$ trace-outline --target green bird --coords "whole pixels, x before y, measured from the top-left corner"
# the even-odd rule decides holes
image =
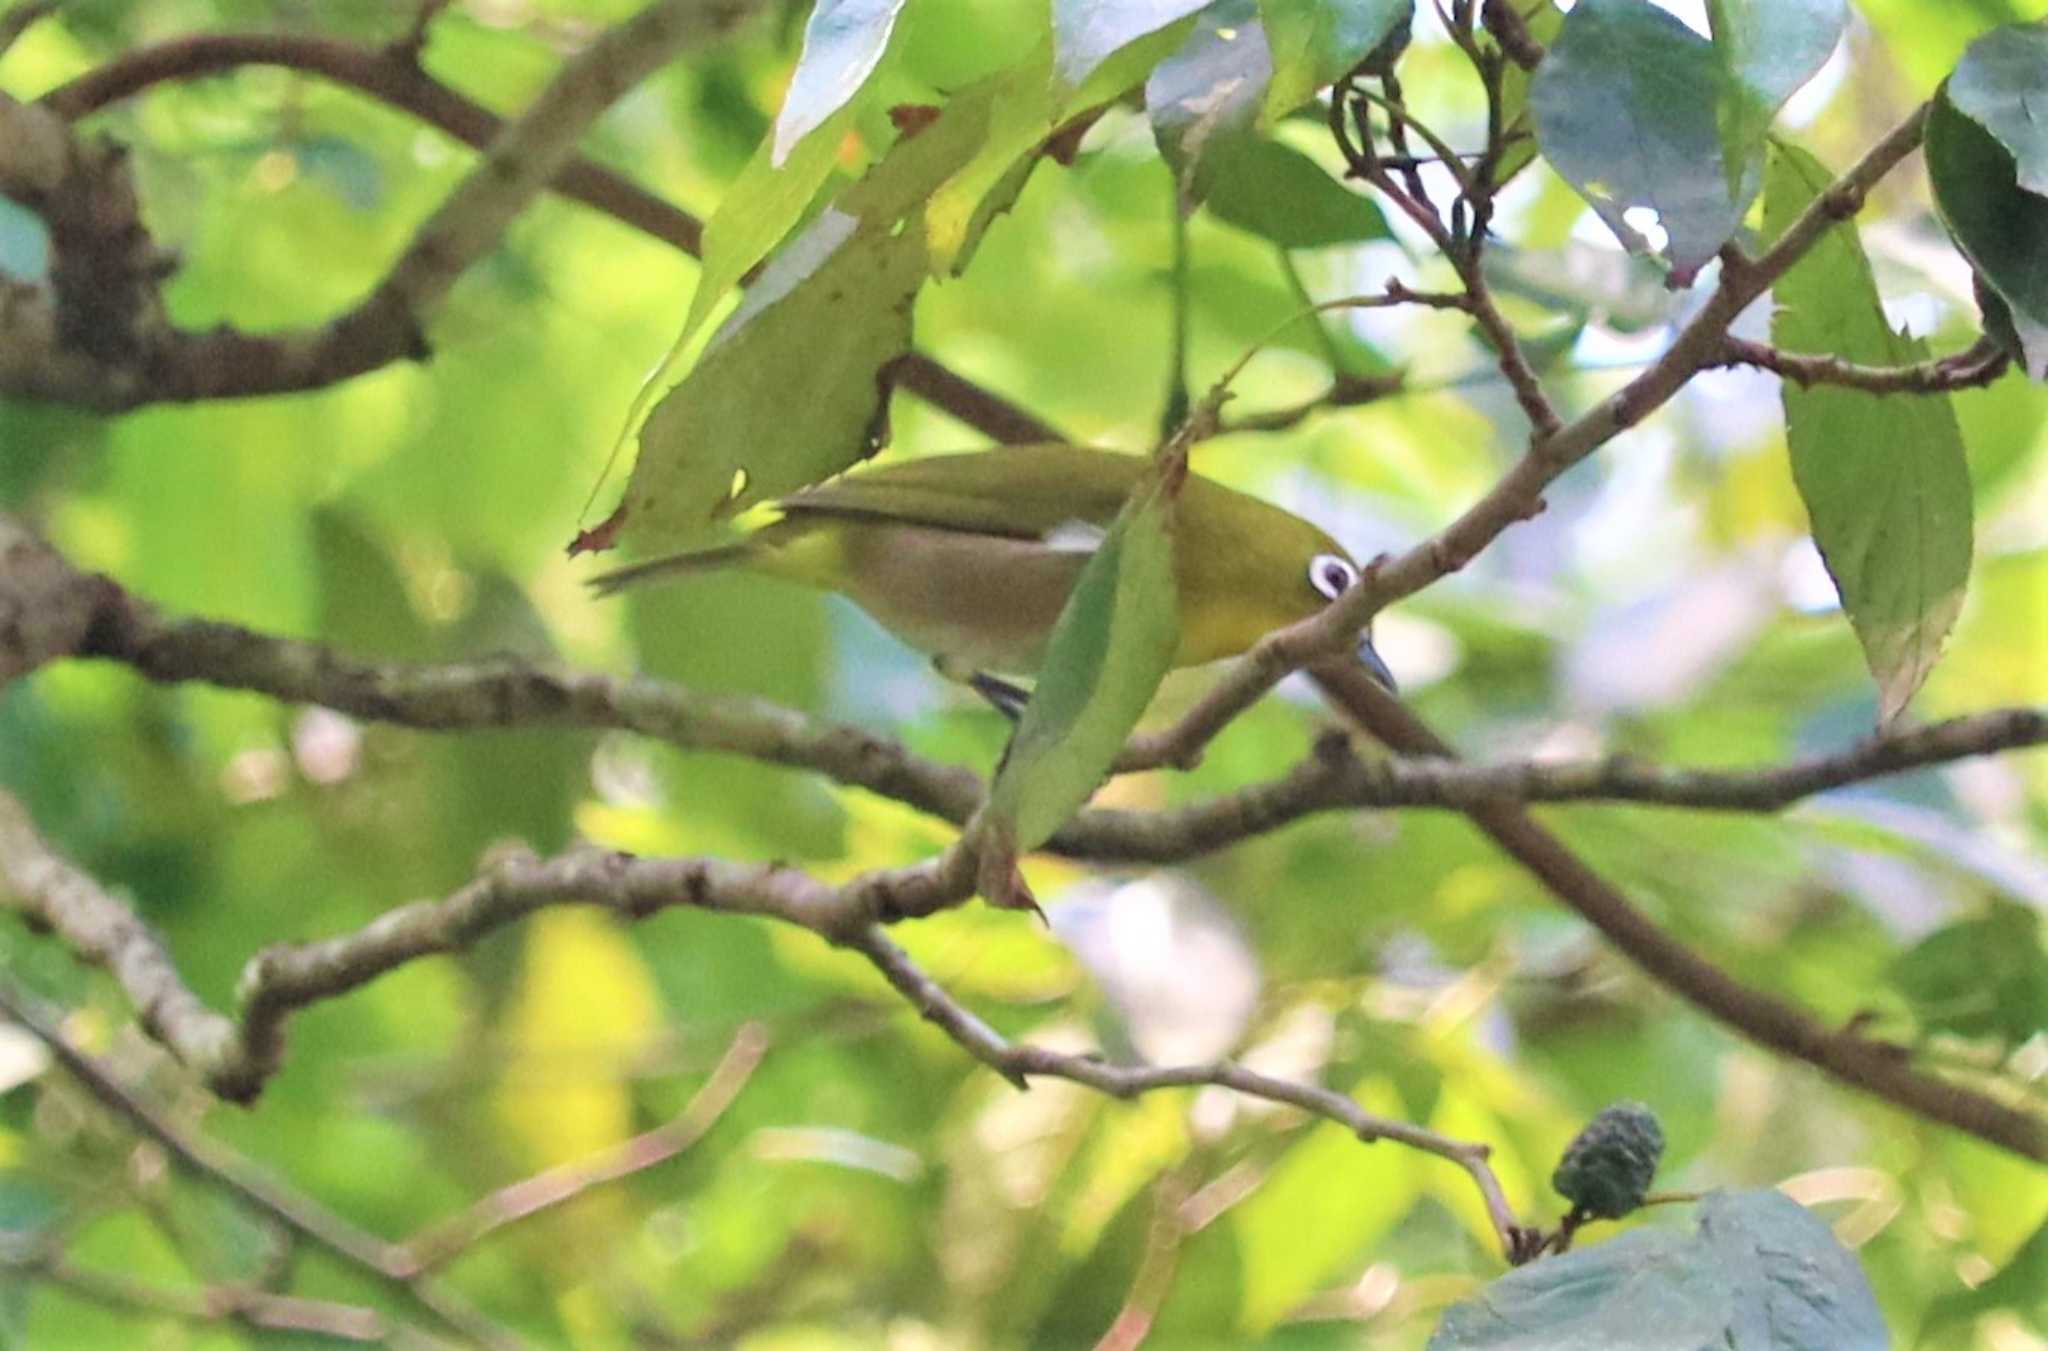
[[[941,669],[957,676],[1034,675],[1042,664],[1049,636],[1084,566],[1148,465],[1144,457],[1049,443],[923,458],[850,473],[779,499],[780,517],[733,544],[658,558],[597,576],[589,583],[601,596],[687,573],[734,567],[840,592],[905,642],[932,655]],[[1317,526],[1276,506],[1190,473],[1178,501],[1175,554],[1181,621],[1174,666],[1194,666],[1244,652],[1271,631],[1311,617],[1359,580],[1359,565]],[[1366,634],[1357,647],[1358,658],[1389,689],[1395,682]],[[999,703],[1000,682],[974,680]]]

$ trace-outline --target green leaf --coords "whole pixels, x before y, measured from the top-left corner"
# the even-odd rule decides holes
[[[1727,189],[1732,198],[1742,193],[1744,175],[1760,155],[1773,120],[1788,98],[1820,71],[1838,43],[1847,17],[1846,0],[1707,0],[1714,48],[1721,65],[1724,85],[1717,113]]]
[[[1077,88],[1102,64],[1121,49],[1184,18],[1202,8],[1205,0],[1117,0],[1111,4],[1100,0],[1053,0],[1052,14],[1057,74],[1066,87]]]
[[[806,26],[802,51],[775,125],[771,162],[780,168],[798,142],[849,103],[878,65],[905,0],[819,0]]]
[[[992,80],[958,95],[931,126],[894,144],[886,157],[772,260],[684,380],[662,398],[640,431],[640,449],[621,509],[624,538],[674,548],[708,536],[722,516],[830,476],[873,452],[882,405],[881,371],[910,346],[913,301],[931,265],[923,205],[937,187],[972,163],[988,138],[991,100],[1000,85]],[[805,397],[791,400],[787,386],[792,371],[803,372]]]
[[[1714,46],[1648,0],[1582,0],[1570,12],[1531,85],[1529,105],[1543,153],[1631,251],[1649,251],[1648,241],[1623,215],[1633,208],[1653,209],[1666,236],[1673,286],[1686,283],[1736,230],[1760,183],[1759,164],[1744,164],[1739,190],[1731,195],[1715,113],[1724,83]]]
[[[1995,1039],[2010,1046],[2023,1042],[2048,1024],[2048,953],[2043,952],[2040,917],[2032,908],[2010,901],[1994,901],[1988,914],[1937,929],[1897,959],[1890,970],[1890,981],[1907,999],[1922,1027],[1929,1031]]]
[[[1078,580],[1050,638],[1042,672],[990,795],[988,821],[999,837],[1017,851],[1031,850],[1048,838],[1094,793],[1167,672],[1180,635],[1179,602],[1174,566],[1174,507],[1185,472],[1184,460],[1175,465],[1158,464],[1141,479]]]
[[[1507,131],[1523,133],[1507,145],[1496,173],[1496,182],[1505,184],[1536,158],[1538,146],[1527,116],[1529,92],[1535,73],[1510,60],[1506,64],[1502,77],[1501,106],[1502,127]],[[1552,0],[1542,0],[1525,15],[1525,24],[1532,38],[1547,48],[1556,42],[1564,23],[1564,14]]]
[[[1266,35],[1257,13],[1256,0],[1219,0],[1202,13],[1180,47],[1156,66],[1145,85],[1146,110],[1162,156],[1177,178],[1183,209],[1191,209],[1200,199],[1199,167],[1209,144],[1221,135],[1245,133],[1257,116],[1273,71]]]
[[[1841,1246],[1826,1224],[1774,1189],[1711,1193],[1700,1203],[1695,1233],[1641,1227],[1616,1238],[1518,1268],[1449,1310],[1428,1344],[1429,1351],[1522,1351],[1571,1346],[1628,1346],[1634,1351],[1875,1351],[1891,1343],[1870,1287],[1853,1254]]]
[[[1392,237],[1383,213],[1373,201],[1345,187],[1309,156],[1289,146],[1247,133],[1215,137],[1202,161],[1197,180],[1208,209],[1219,218],[1289,248],[1312,248]]]
[[[1924,682],[1961,607],[1972,552],[1972,495],[1960,432],[1947,395],[1884,396],[1853,389],[1785,382],[1781,386],[1794,479],[1812,524],[1812,532],[1878,685],[1882,720],[1894,719]],[[1831,353],[1851,362],[1892,365],[1926,360],[1926,344],[1894,332],[1882,311],[1875,281],[1852,222],[1834,226],[1776,287],[1772,342],[1787,351]],[[1828,184],[1833,175],[1795,146],[1773,146],[1764,214],[1766,234],[1775,239]]]
[[[1414,11],[1413,0],[1259,0],[1259,9],[1272,54],[1273,75],[1265,94],[1263,120],[1269,123],[1308,101],[1319,88],[1333,84],[1386,44],[1386,66],[1405,46]]]
[[[2009,308],[2007,346],[2016,346],[2030,377],[2048,380],[2048,199],[2019,186],[2017,161],[1992,133],[1958,110],[1946,85],[1931,102],[1925,134],[1925,150],[1936,206],[1950,233],[1981,279]],[[1987,330],[1996,332],[2000,317],[1987,305]]]
[[[1953,107],[1988,130],[2015,160],[2017,185],[2026,192],[2048,197],[2048,28],[2038,23],[2009,25],[1992,30],[1969,47],[1947,83],[1946,94]]]

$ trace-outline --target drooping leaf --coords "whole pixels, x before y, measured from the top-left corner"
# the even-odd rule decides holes
[[[1116,4],[1094,0],[1053,0],[1052,13],[1057,75],[1068,88],[1077,88],[1101,65],[1121,49],[1184,18],[1203,7],[1205,0],[1116,0]]]
[[[1814,537],[1879,687],[1881,717],[1888,722],[1902,710],[1930,671],[1962,604],[1972,553],[1972,496],[1960,431],[1946,395],[1890,397],[1837,386],[1802,387],[1789,379],[1781,385],[1794,478],[1810,518]],[[1882,311],[1877,287],[1852,223],[1834,226],[1776,287],[1772,342],[1788,351],[1832,353],[1851,361],[1893,366],[1927,359],[1926,344],[1894,332]],[[1765,232],[1776,238],[1833,179],[1816,160],[1794,147],[1778,145],[1772,148],[1765,206]]]
[[[1663,252],[1671,264],[1673,285],[1685,284],[1734,232],[1761,182],[1760,162],[1745,163],[1738,191],[1730,193],[1716,118],[1723,82],[1714,47],[1670,14],[1644,0],[1583,0],[1571,10],[1532,83],[1528,102],[1543,153],[1630,250],[1648,251],[1648,240],[1624,215],[1637,207],[1654,211],[1668,241]]]
[[[932,192],[924,213],[932,276],[963,272],[994,216],[1006,209],[1023,187],[1046,139],[1053,131],[1061,104],[1052,77],[1052,48],[1049,38],[1021,61],[976,86],[985,107],[980,143],[976,151]],[[948,104],[948,113],[965,98],[964,94]]]
[[[1707,0],[1714,48],[1722,68],[1723,84],[1718,112],[1724,173],[1731,198],[1741,193],[1747,170],[1761,153],[1773,119],[1791,95],[1817,74],[1838,44],[1847,16],[1846,0]]]
[[[1279,142],[1249,134],[1227,134],[1213,139],[1197,173],[1197,182],[1207,206],[1217,217],[1289,248],[1312,248],[1392,237],[1384,215],[1374,201],[1347,188],[1306,154]]]
[[[1946,85],[1930,105],[1925,135],[1927,164],[1935,202],[1946,227],[1983,282],[2009,307],[2006,337],[2033,379],[2048,379],[2048,198],[2020,187],[2016,160],[1992,133],[1957,109]],[[1987,330],[1997,332],[1998,316],[1987,305]]]
[[[771,162],[780,168],[798,142],[849,103],[880,61],[905,0],[819,0],[806,26],[801,55],[775,124]]]
[[[1413,0],[1259,0],[1259,11],[1272,52],[1273,75],[1265,95],[1263,119],[1268,123],[1308,101],[1318,89],[1334,83],[1385,44],[1389,59],[1405,46],[1413,14]]]
[[[1987,914],[1939,928],[1899,957],[1890,970],[1890,980],[1907,999],[1924,1029],[1968,1037],[1992,1038],[2009,1045],[2019,1044],[2048,1025],[2048,952],[2043,949],[2039,914],[2029,907],[2012,901],[1995,901]]]
[[[1947,83],[1946,94],[1953,107],[1989,131],[2015,160],[2017,185],[2026,192],[2048,197],[2048,27],[2037,24],[2009,24],[1992,30],[1969,47]]]
[[[1847,1351],[1879,1351],[1891,1343],[1865,1275],[1823,1222],[1777,1190],[1710,1193],[1699,1205],[1697,1229],[1690,1235],[1667,1229],[1637,1229],[1605,1242],[1519,1267],[1447,1313],[1428,1344],[1430,1351],[1523,1351],[1570,1346],[1625,1346],[1641,1351],[1807,1351],[1821,1346]]]
[[[874,451],[883,394],[882,369],[910,347],[913,299],[931,267],[923,205],[935,189],[973,160],[988,136],[992,81],[957,95],[933,124],[899,140],[877,166],[772,259],[685,379],[663,397],[641,429],[640,448],[619,515],[621,538],[675,548],[707,536],[722,516],[836,473]],[[804,398],[787,397],[791,371],[803,372]]]
[[[1174,568],[1176,499],[1185,474],[1185,461],[1159,463],[1141,479],[1082,573],[1052,633],[1040,677],[990,794],[989,826],[1014,851],[1031,850],[1051,836],[1096,790],[1166,673],[1179,638],[1179,602]]]

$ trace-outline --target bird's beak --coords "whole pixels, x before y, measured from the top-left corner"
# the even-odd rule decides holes
[[[1391,671],[1374,647],[1370,634],[1361,634],[1356,655],[1370,675],[1390,693],[1398,693],[1398,685]]]

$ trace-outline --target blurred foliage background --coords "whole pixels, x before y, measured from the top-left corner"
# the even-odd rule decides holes
[[[631,928],[567,907],[314,1008],[294,1025],[287,1067],[250,1110],[220,1106],[177,1078],[110,985],[9,919],[0,946],[14,979],[76,1010],[69,1030],[160,1093],[173,1114],[378,1233],[400,1238],[523,1176],[606,1148],[675,1115],[745,1028],[766,1050],[726,1112],[682,1155],[478,1243],[450,1269],[461,1290],[541,1344],[925,1348],[1092,1345],[1167,1270],[1152,1346],[1407,1347],[1502,1265],[1470,1181],[1447,1163],[1211,1089],[1116,1102],[1060,1082],[1017,1093],[920,1021],[861,961],[773,923],[676,911]],[[1650,1102],[1670,1137],[1662,1187],[1785,1184],[1859,1252],[1901,1345],[2013,1348],[2046,1344],[2048,1176],[2018,1159],[1861,1099],[1733,1039],[1623,965],[1456,816],[1420,811],[1319,817],[1171,874],[1110,874],[1034,859],[1026,870],[1052,921],[972,907],[903,928],[912,955],[1005,1033],[1174,1061],[1223,1054],[1355,1092],[1370,1108],[1488,1143],[1516,1208],[1555,1217],[1547,1173],[1579,1123],[1617,1097]],[[923,753],[988,769],[1004,727],[847,606],[767,580],[723,576],[597,605],[564,555],[634,390],[673,337],[694,278],[691,260],[582,206],[543,199],[453,294],[425,366],[387,368],[318,394],[101,416],[0,401],[0,504],[161,606],[416,661],[510,652],[764,696],[899,735]],[[0,774],[56,846],[129,895],[217,1006],[256,947],[350,931],[395,904],[456,889],[499,840],[787,859],[834,878],[932,853],[948,832],[901,807],[795,772],[568,730],[435,736],[69,662],[0,694]],[[1750,766],[1848,744],[1874,723],[1873,688],[1804,530],[1771,377],[1718,371],[1569,476],[1477,564],[1383,618],[1378,641],[1421,713],[1475,756],[1621,751],[1676,764]],[[1548,818],[1685,942],[1836,1023],[1859,1017],[1938,1061],[2041,1082],[2048,970],[2041,948],[2048,758],[1986,759],[1825,795],[1777,818],[1584,805]],[[185,323],[313,324],[359,297],[473,158],[437,131],[317,78],[258,67],[150,91],[94,120],[133,150],[150,223],[185,258],[169,297]],[[1091,131],[1072,167],[1042,166],[967,273],[919,302],[919,345],[1088,442],[1144,449],[1168,392],[1174,188],[1140,115],[1116,110]],[[1199,447],[1196,468],[1311,516],[1364,556],[1413,543],[1485,491],[1526,435],[1510,395],[1459,317],[1400,312],[1297,325],[1239,384],[1238,415],[1316,397],[1331,373],[1408,372],[1406,394]],[[91,1106],[21,1035],[0,1032],[0,1235],[66,1234],[74,1260],[178,1288],[252,1280],[274,1239]],[[1930,717],[2048,699],[2048,392],[2015,376],[1959,396],[1980,526],[1967,610],[1915,713]],[[1573,409],[1601,396],[1657,351],[1690,301],[1632,262],[1541,163],[1507,199],[1497,279]],[[708,211],[766,131],[795,57],[805,7],[791,4],[624,99],[586,148],[678,204]],[[2019,0],[1862,0],[1846,46],[1787,114],[1803,143],[1839,166],[1926,95],[1977,31],[2025,15]],[[74,0],[0,58],[0,89],[27,99],[138,45],[204,29],[291,31],[375,43],[403,32],[412,8],[364,0]],[[1199,386],[1314,297],[1364,290],[1408,265],[1399,241],[1291,252],[1201,211],[1187,223],[1192,370]],[[572,44],[636,7],[623,0],[465,0],[435,18],[426,69],[499,111],[523,107]],[[1863,229],[1895,316],[1950,351],[1974,335],[1967,269],[1943,246],[1916,164],[1885,183]],[[26,1347],[258,1345],[230,1323],[110,1308],[46,1281],[0,1271],[0,1341]],[[1179,803],[1283,770],[1327,720],[1292,684],[1233,726],[1197,772],[1120,780],[1125,805]],[[981,74],[1026,5],[914,6],[886,78],[915,103]],[[1425,17],[1403,72],[1411,100],[1444,130],[1476,136],[1483,110],[1459,58]],[[980,439],[924,403],[896,399],[893,455],[965,449]],[[308,1253],[298,1289],[385,1308],[391,1292]],[[0,266],[34,275],[36,225],[0,208]],[[1189,1230],[1165,1264],[1154,1217],[1178,1212]],[[1333,165],[1326,136],[1301,123],[1284,138]]]

